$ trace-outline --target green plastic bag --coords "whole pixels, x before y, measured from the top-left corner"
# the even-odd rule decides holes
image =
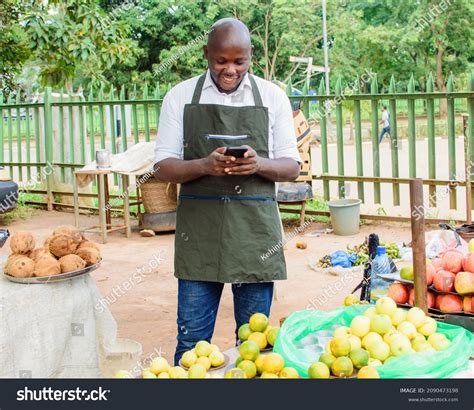
[[[302,347],[302,342],[314,336],[331,334],[336,326],[349,326],[353,318],[358,315],[363,314],[370,305],[354,305],[349,307],[341,308],[332,311],[310,310],[298,311],[289,316],[284,322],[273,350],[282,355],[285,360],[285,366],[294,367],[302,377],[307,377],[307,370],[310,365],[318,360],[320,354],[315,354],[314,346]],[[460,326],[452,325],[437,321],[437,332],[445,334],[452,343],[445,351],[409,353],[401,356],[395,357],[385,364],[376,368],[382,378],[447,378],[467,368],[469,359],[474,350],[474,338],[473,334]],[[325,345],[315,346],[322,354]]]

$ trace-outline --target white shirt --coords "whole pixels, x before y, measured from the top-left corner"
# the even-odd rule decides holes
[[[269,117],[269,158],[273,159],[282,158],[291,158],[301,163],[298,151],[290,102],[283,90],[273,83],[254,76],[264,106],[268,107]],[[155,162],[168,158],[183,159],[183,117],[185,104],[191,103],[196,84],[200,76],[197,76],[178,84],[169,91],[164,98],[161,109],[158,132],[155,149]],[[248,106],[255,105],[250,81],[247,73],[242,81],[237,90],[230,94],[221,93],[212,80],[208,69],[202,91],[200,103],[205,104],[216,104],[232,106]]]
[[[387,110],[386,110],[382,112],[382,116],[383,126],[385,128],[389,126],[389,114]]]

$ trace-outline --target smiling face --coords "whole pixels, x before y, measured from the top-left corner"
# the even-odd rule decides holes
[[[208,62],[208,66],[212,78],[220,91],[226,93],[230,93],[236,90],[247,72],[249,68],[253,51],[250,41],[250,36],[245,25],[239,21],[234,19],[223,19],[214,25],[210,35],[206,46],[204,46],[204,55]]]
[[[243,78],[249,69],[252,53],[251,47],[244,47],[237,45],[232,45],[226,47],[218,48],[205,46],[204,52],[208,61],[208,65],[212,78],[221,92],[229,93],[235,91],[238,87]]]

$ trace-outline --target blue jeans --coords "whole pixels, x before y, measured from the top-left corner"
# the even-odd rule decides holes
[[[184,352],[193,348],[198,341],[203,340],[211,341],[213,333],[220,300],[224,285],[223,283],[215,282],[198,281],[178,279],[178,309],[177,322],[178,328],[176,352],[174,358],[175,365],[178,365],[179,360]],[[269,316],[273,293],[273,282],[264,282],[260,283],[252,283],[232,284],[232,288],[234,303],[234,315],[236,323],[236,333],[241,324],[248,323],[251,314],[259,312]]]
[[[381,132],[379,136],[379,144],[380,144],[385,134],[389,134],[390,136],[390,126],[386,126],[388,127],[384,127]]]

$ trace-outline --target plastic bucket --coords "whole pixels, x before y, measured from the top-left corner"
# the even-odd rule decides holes
[[[112,350],[107,352],[106,356],[101,361],[100,366],[103,377],[112,379],[117,371],[122,370],[129,371],[135,377],[141,373],[140,359],[143,351],[142,345],[138,342],[131,339],[121,338],[117,338]]]
[[[359,233],[360,215],[360,209],[361,199],[340,199],[338,200],[330,201],[328,204],[330,211],[332,226],[335,234],[343,236],[353,235]]]

